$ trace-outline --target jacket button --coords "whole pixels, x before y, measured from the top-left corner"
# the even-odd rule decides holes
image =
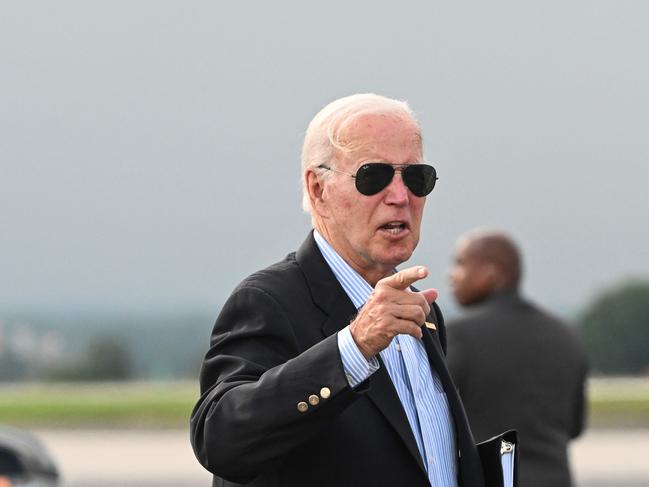
[[[309,407],[307,403],[302,401],[297,404],[297,408],[299,412],[304,413],[308,410],[308,406]]]
[[[315,406],[319,404],[320,400],[320,398],[316,395],[310,395],[308,399],[308,401],[311,406]]]
[[[323,399],[327,399],[330,397],[331,393],[330,389],[327,387],[323,387],[320,391],[320,395]]]

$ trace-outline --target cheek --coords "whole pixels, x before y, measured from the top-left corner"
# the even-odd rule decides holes
[[[422,202],[415,205],[411,208],[411,212],[413,224],[416,226],[416,230],[419,231],[420,224],[421,224],[424,206],[424,202]]]
[[[490,292],[491,288],[491,283],[489,279],[485,277],[483,277],[483,278],[476,282],[475,290],[478,295],[482,296],[486,295]]]
[[[329,206],[333,212],[344,217],[348,215],[350,210],[355,206],[351,198],[346,193],[342,191],[338,188],[331,186],[328,190],[327,198]]]

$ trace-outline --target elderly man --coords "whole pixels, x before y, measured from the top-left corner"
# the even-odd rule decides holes
[[[587,369],[586,353],[573,330],[520,296],[521,261],[519,251],[511,238],[499,231],[476,230],[458,239],[455,262],[450,276],[456,300],[467,309],[466,315],[449,325],[449,366],[460,392],[474,433],[479,442],[506,429],[517,428],[521,444],[519,477],[520,487],[569,487],[571,483],[567,454],[567,442],[582,432],[584,413],[584,383]]]
[[[227,300],[216,322],[201,373],[201,397],[190,418],[193,450],[204,467],[214,473],[214,486],[288,487],[293,486],[446,486],[484,487],[481,466],[461,403],[444,362],[445,332],[434,289],[417,292],[409,286],[428,274],[421,265],[396,272],[395,267],[409,259],[418,242],[424,204],[437,179],[435,169],[423,162],[421,131],[407,103],[367,93],[338,99],[321,110],[311,122],[305,136],[302,165],[305,207],[311,214],[314,229],[296,253],[289,254],[284,260],[246,278]]]

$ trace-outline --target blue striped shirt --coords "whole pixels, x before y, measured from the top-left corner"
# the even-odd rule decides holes
[[[394,385],[407,417],[432,486],[437,487],[457,487],[457,470],[454,428],[448,402],[440,380],[436,372],[431,369],[423,343],[409,335],[402,334],[395,337],[387,348],[380,352],[381,358]],[[374,289],[352,268],[347,264],[318,232],[314,230],[314,238],[323,256],[346,293],[358,310],[363,306]],[[378,369],[379,363],[375,357],[367,361],[356,345],[347,326],[338,333],[338,344],[347,379],[351,387],[356,387]]]

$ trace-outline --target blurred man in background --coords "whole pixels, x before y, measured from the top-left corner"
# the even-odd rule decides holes
[[[568,487],[572,485],[567,456],[567,443],[581,433],[584,422],[584,386],[587,370],[586,355],[575,333],[560,321],[521,297],[519,291],[522,269],[520,253],[512,240],[502,232],[478,230],[462,236],[457,242],[454,266],[450,275],[453,292],[458,303],[467,309],[465,315],[448,326],[448,364],[462,398],[476,441],[482,441],[507,429],[519,430],[520,451],[519,487]]]

